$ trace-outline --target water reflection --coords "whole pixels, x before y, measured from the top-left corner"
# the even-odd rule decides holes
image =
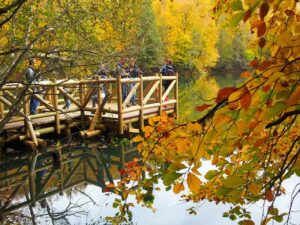
[[[120,179],[120,171],[126,162],[130,161],[138,155],[135,146],[123,146],[101,149],[98,144],[89,143],[85,143],[81,146],[68,146],[62,147],[58,145],[47,151],[36,154],[30,154],[10,153],[1,158],[0,165],[0,215],[2,224],[12,224],[22,220],[22,224],[38,224],[42,221],[46,221],[46,224],[82,224],[86,219],[89,214],[87,204],[103,207],[102,203],[97,202],[85,192],[91,185],[97,188],[99,192],[107,192],[111,191],[108,184]],[[78,192],[81,196],[81,199],[74,197]],[[102,221],[97,218],[96,221],[100,223]],[[83,195],[86,200],[81,200]]]

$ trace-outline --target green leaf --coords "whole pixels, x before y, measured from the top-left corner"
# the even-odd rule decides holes
[[[237,0],[231,3],[231,7],[233,11],[243,11],[243,5],[241,0]]]
[[[279,115],[286,109],[287,105],[281,101],[280,102],[276,102],[271,108],[267,109],[261,114],[260,119],[264,120],[268,120],[275,116]]]
[[[213,179],[216,175],[218,175],[219,172],[216,170],[211,170],[207,172],[205,176],[206,179],[209,180]]]
[[[164,185],[168,186],[172,184],[175,180],[179,178],[182,174],[174,172],[169,172],[171,173],[166,173],[163,177],[163,181]]]
[[[226,180],[223,181],[223,185],[227,188],[237,188],[242,186],[246,184],[247,183],[242,177],[235,175],[231,175],[233,176],[229,176]]]
[[[245,12],[241,11],[237,11],[239,12],[234,13],[231,19],[230,24],[232,27],[237,27],[237,26],[242,19],[243,19]]]

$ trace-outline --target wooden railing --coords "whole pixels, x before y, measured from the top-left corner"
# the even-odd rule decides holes
[[[118,76],[117,78],[98,78],[94,80],[89,79],[85,80],[62,80],[42,81],[35,84],[17,83],[10,83],[3,86],[0,90],[0,119],[5,118],[9,112],[14,113],[6,125],[5,130],[15,127],[24,127],[24,133],[18,136],[20,140],[30,139],[38,146],[38,138],[41,134],[53,132],[60,134],[62,130],[67,129],[79,123],[73,124],[72,113],[81,118],[80,123],[84,129],[88,124],[88,129],[84,132],[87,136],[99,133],[98,124],[102,123],[104,114],[106,121],[115,121],[118,125],[118,130],[121,135],[124,131],[126,124],[130,127],[133,122],[139,122],[139,128],[143,128],[145,119],[155,115],[161,115],[163,111],[172,110],[172,114],[178,115],[178,75],[172,76],[164,76],[157,74],[154,76],[143,76],[141,75],[137,78],[126,78],[122,79]],[[41,120],[46,117],[53,118],[54,125],[38,130],[33,130],[34,121]],[[29,107],[30,99],[32,96],[39,101],[39,106],[36,114],[30,116]],[[100,97],[104,87],[107,91],[108,95],[104,98],[98,97],[96,107],[92,107],[91,100],[94,92]],[[122,102],[122,84],[133,84],[125,100]],[[127,106],[131,98],[136,92],[136,105],[128,107]],[[163,80],[170,80],[171,82],[167,90],[163,90]],[[72,105],[69,109],[62,109],[65,104],[65,99],[70,100]],[[86,116],[92,117],[91,121],[84,120]],[[13,140],[16,136],[12,135],[9,139]],[[5,139],[0,137],[0,143]],[[165,98],[169,95],[169,99]],[[15,106],[14,110],[11,109]],[[23,124],[19,124],[23,121]]]

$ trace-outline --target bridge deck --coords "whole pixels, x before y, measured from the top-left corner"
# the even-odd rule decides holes
[[[144,125],[144,120],[159,115],[163,112],[177,116],[178,110],[178,75],[174,76],[166,76],[158,75],[150,77],[143,77],[128,79],[114,78],[91,80],[69,81],[44,81],[34,85],[25,85],[21,83],[7,84],[0,89],[0,118],[5,118],[14,105],[18,107],[14,109],[14,114],[5,125],[4,131],[12,131],[14,137],[5,136],[5,133],[0,134],[0,143],[14,140],[20,136],[20,140],[28,139],[38,145],[36,137],[46,133],[54,132],[60,134],[61,130],[80,125],[87,127],[86,133],[88,137],[99,134],[100,132],[98,124],[107,125],[114,128],[122,135],[125,129],[136,132],[138,130],[132,128],[132,123],[138,122],[138,126],[141,130]],[[33,97],[38,100],[40,104],[35,115],[29,115],[29,96]],[[92,106],[92,96],[101,96],[105,89],[109,94],[104,98],[99,98],[95,107]],[[122,101],[122,89],[124,85],[130,85],[130,90],[125,100]],[[71,107],[67,110],[63,109],[66,98],[71,102]],[[127,106],[134,95],[137,104],[134,106]],[[165,90],[163,87],[163,80],[169,80],[170,84]],[[34,129],[43,129],[43,132]]]

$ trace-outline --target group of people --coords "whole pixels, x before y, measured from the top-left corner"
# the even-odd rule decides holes
[[[137,78],[143,73],[138,67],[135,60],[130,61],[127,67],[125,67],[126,59],[122,57],[117,64],[116,71],[116,76],[121,76],[121,78]],[[28,67],[25,75],[25,79],[28,84],[37,84],[38,76],[35,70],[34,65],[34,60],[30,58]],[[165,65],[161,68],[160,72],[161,72],[163,76],[169,76],[174,74],[173,63],[171,59],[167,59]],[[123,103],[134,86],[134,82],[130,83],[122,83],[122,101]],[[92,79],[97,79],[97,77],[103,78],[107,78],[108,74],[107,70],[104,65],[101,65],[94,75],[93,75]],[[39,101],[31,94],[30,101],[30,114],[35,114],[38,106],[39,106]],[[94,108],[97,104],[98,98],[98,92],[95,90],[92,94],[92,104]],[[128,102],[127,107],[136,105],[136,92],[134,92],[131,98],[129,104]],[[100,88],[101,88],[102,92],[100,97],[103,98],[108,94],[107,89],[105,85],[101,84]],[[68,109],[71,105],[71,100],[64,95],[65,105],[62,109]],[[164,80],[162,85],[165,90],[169,87],[171,81],[167,80]],[[63,87],[65,93],[68,93],[68,87]],[[37,90],[35,89],[32,91],[37,92]]]

